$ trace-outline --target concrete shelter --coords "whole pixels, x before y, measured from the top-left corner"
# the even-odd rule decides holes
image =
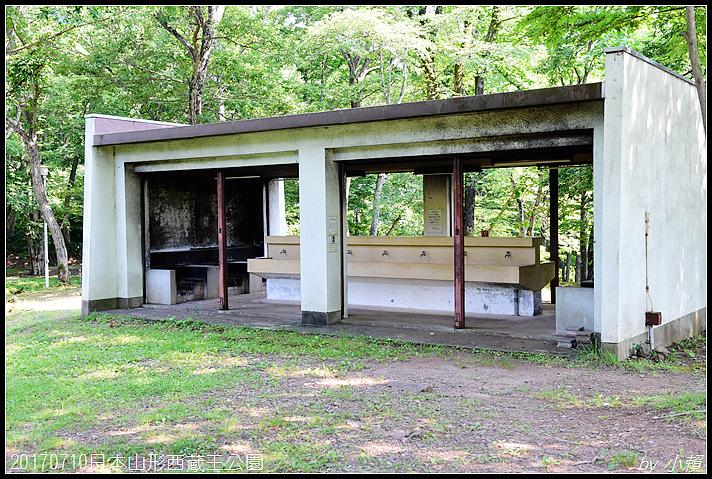
[[[599,83],[306,114],[187,126],[92,114],[86,117],[84,241],[82,292],[82,313],[120,308],[138,308],[164,293],[170,303],[176,288],[198,284],[204,298],[219,297],[223,308],[229,309],[227,287],[249,289],[248,262],[268,255],[268,237],[285,235],[281,178],[300,178],[300,224],[298,277],[302,323],[328,326],[348,315],[349,245],[346,223],[345,178],[366,173],[407,171],[450,177],[432,182],[453,190],[451,206],[438,207],[442,214],[430,215],[431,233],[452,237],[455,327],[467,327],[464,296],[466,243],[462,231],[461,173],[486,168],[534,165],[553,168],[589,163],[594,170],[594,286],[584,300],[593,317],[562,323],[592,331],[603,347],[623,359],[653,334],[655,345],[666,345],[706,329],[706,185],[706,138],[694,83],[624,47],[606,50],[605,82]],[[646,312],[661,312],[661,325],[646,326]],[[568,301],[564,289],[558,299]]]

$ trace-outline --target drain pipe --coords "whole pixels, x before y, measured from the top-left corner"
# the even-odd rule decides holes
[[[646,293],[650,302],[650,311],[645,313],[646,320],[646,324],[648,327],[649,342],[651,351],[655,349],[654,340],[654,325],[658,325],[662,324],[662,317],[660,312],[655,312],[654,310],[652,298],[649,291],[649,277],[648,254],[649,219],[649,213],[645,212],[645,217],[646,226],[645,239],[646,275]]]
[[[645,229],[645,248],[646,270],[646,293],[651,304],[651,313],[653,310],[653,304],[652,299],[650,295],[649,288],[649,276],[648,253],[648,247],[649,225],[649,214],[647,211],[645,214],[646,231]],[[647,324],[646,320],[646,325],[648,325],[648,330],[649,341],[651,352],[654,348],[654,341],[653,326]]]

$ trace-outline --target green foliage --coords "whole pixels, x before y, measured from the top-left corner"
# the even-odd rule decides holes
[[[228,5],[218,28],[203,95],[202,122],[209,122],[301,113],[420,100],[483,92],[491,93],[602,80],[604,48],[624,44],[684,75],[691,76],[687,48],[680,33],[685,27],[684,7],[674,6],[292,6],[277,7]],[[57,218],[67,217],[75,248],[79,248],[83,199],[84,115],[94,113],[185,123],[187,118],[188,88],[193,64],[185,48],[158,22],[167,21],[191,40],[196,26],[186,6],[6,6],[6,117],[15,122],[19,113],[38,110],[36,125],[42,162],[51,167],[47,191]],[[522,229],[545,235],[548,227],[548,183],[531,168],[470,173],[466,181],[476,186],[473,234],[492,228],[492,235],[521,235]],[[9,251],[22,253],[28,234],[36,237],[41,225],[31,219],[36,206],[30,186],[26,153],[18,135],[8,131],[6,146],[6,194],[9,217],[16,215],[15,228],[5,236]],[[412,174],[389,174],[383,188],[378,235],[422,235],[422,180]],[[562,250],[579,252],[593,221],[590,169],[560,170]],[[354,235],[369,234],[376,175],[351,179],[349,230]],[[298,234],[298,182],[288,181],[286,185],[289,232]],[[695,8],[699,48],[704,71],[706,64],[706,7]],[[78,165],[75,182],[69,181],[73,165]],[[540,186],[544,197],[536,199]]]
[[[423,234],[423,214],[422,177],[409,173],[395,173],[386,175],[381,194],[381,203],[378,235],[385,236],[411,236]],[[373,199],[377,175],[372,174],[361,177],[352,177],[350,183],[348,221],[350,234],[356,236],[370,234],[371,223],[373,219]]]

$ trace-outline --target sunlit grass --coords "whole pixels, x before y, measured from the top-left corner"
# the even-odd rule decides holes
[[[447,421],[443,406],[426,394],[414,402],[409,395],[388,388],[364,400],[359,391],[384,385],[382,378],[343,375],[374,365],[424,356],[437,356],[464,368],[484,366],[514,371],[525,361],[546,367],[585,366],[579,359],[423,346],[399,342],[209,325],[194,321],[153,321],[105,315],[80,316],[79,310],[28,309],[26,299],[38,293],[24,293],[6,318],[6,452],[63,451],[114,454],[136,453],[191,454],[246,450],[262,453],[271,463],[271,472],[325,470],[330,462],[340,458],[313,448],[322,438],[359,431],[350,424],[357,420],[365,428],[370,421],[384,428],[401,428],[405,416],[417,419],[419,425],[428,425],[433,434],[445,434]],[[534,396],[557,407],[658,407],[655,401],[633,404],[630,398],[577,395],[573,390],[559,387]],[[448,415],[482,421],[498,415],[497,410],[463,398],[446,409]],[[358,414],[332,410],[335,403],[358,404]],[[699,395],[691,404],[685,411],[700,407]],[[660,400],[671,413],[678,410],[671,403]],[[299,397],[293,397],[291,386],[298,383]],[[520,450],[513,450],[502,457],[518,457]],[[45,298],[40,305],[53,303]]]
[[[27,269],[10,268],[5,270],[5,293],[7,297],[24,293],[47,291],[45,287],[45,280],[44,276],[26,276]],[[60,288],[72,288],[81,286],[81,275],[77,275],[71,274],[72,287],[58,283],[58,278],[49,276],[49,290]]]

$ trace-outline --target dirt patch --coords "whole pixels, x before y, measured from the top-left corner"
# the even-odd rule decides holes
[[[214,451],[226,454],[264,454],[264,469],[273,472],[305,471],[311,465],[319,472],[563,472],[568,473],[635,472],[653,468],[655,472],[680,471],[694,458],[704,458],[699,470],[706,470],[706,420],[682,416],[664,417],[674,413],[635,402],[639,399],[707,390],[705,375],[665,371],[643,372],[571,368],[534,364],[516,359],[505,366],[478,364],[478,356],[455,353],[445,357],[424,357],[390,363],[372,363],[359,372],[338,373],[338,367],[303,359],[285,374],[282,360],[273,356],[256,356],[247,358],[260,386],[249,383],[187,400],[197,417],[215,410],[229,411],[232,428],[219,437],[214,432],[224,426],[189,417],[172,424],[128,424],[110,421],[78,434],[67,431],[61,436],[85,445],[93,444],[98,450],[116,441],[117,435],[131,443],[144,443],[146,436],[169,443],[189,431],[197,438],[212,436]],[[275,444],[287,443],[298,454],[285,457],[275,451]],[[160,402],[140,405],[141,411],[158,411],[167,405]],[[132,417],[133,411],[118,417]]]
[[[210,358],[203,369],[207,373],[241,364],[255,379],[195,397],[181,398],[180,404],[188,404],[191,415],[172,420],[147,422],[139,417],[172,406],[174,398],[157,398],[146,404],[129,404],[98,417],[92,425],[54,431],[59,441],[98,451],[119,447],[127,450],[153,443],[159,453],[161,445],[185,442],[184,454],[262,454],[265,472],[541,472],[580,473],[706,470],[706,414],[678,414],[673,410],[656,408],[648,400],[706,392],[706,347],[700,344],[695,351],[671,348],[688,367],[683,372],[660,369],[627,370],[620,367],[562,367],[560,362],[540,357],[541,363],[497,353],[474,353],[453,349],[436,356],[416,357],[403,361],[368,362],[359,371],[345,371],[341,364],[274,355],[243,355],[231,353],[229,347]],[[165,365],[146,363],[159,374]]]

